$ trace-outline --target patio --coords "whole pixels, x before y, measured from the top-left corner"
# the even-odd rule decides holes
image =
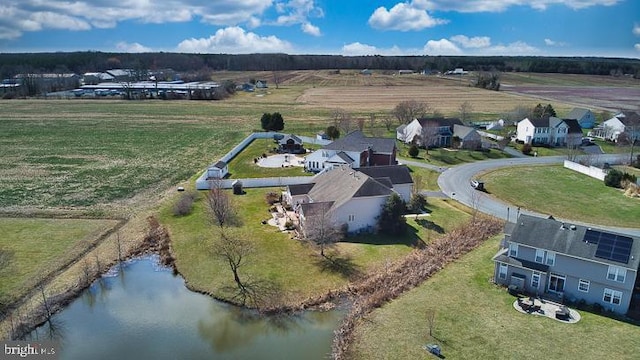
[[[581,318],[580,313],[561,304],[539,298],[527,297],[520,297],[513,303],[513,307],[518,311],[522,313],[543,316],[565,323],[577,323]]]
[[[275,154],[277,155],[272,155],[265,158],[258,158],[257,165],[262,167],[273,168],[287,167],[296,166],[300,167],[304,166],[304,158],[296,156],[292,154]]]

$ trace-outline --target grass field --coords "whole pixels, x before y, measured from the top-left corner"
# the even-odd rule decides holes
[[[467,150],[460,150],[444,148],[431,149],[428,152],[424,149],[419,149],[419,153],[414,159],[408,156],[408,145],[400,145],[398,157],[401,162],[402,158],[414,161],[423,160],[427,164],[445,167],[483,160],[504,158],[511,157],[507,154],[497,149],[492,149],[487,152]]]
[[[349,237],[327,253],[340,265],[331,264],[320,256],[318,251],[307,244],[290,238],[289,234],[280,232],[277,228],[260,223],[270,217],[264,195],[269,191],[282,191],[277,188],[246,189],[247,195],[231,197],[238,209],[244,225],[232,230],[233,234],[251,242],[255,250],[248,260],[247,266],[241,269],[241,274],[256,279],[269,280],[278,284],[285,299],[293,302],[318,295],[346,284],[351,277],[360,275],[406,255],[417,241],[429,241],[444,231],[448,231],[467,218],[465,213],[441,200],[430,200],[429,207],[433,215],[426,220],[408,219],[409,231],[406,237],[390,236],[367,236]],[[167,207],[162,213],[161,221],[170,231],[179,270],[193,287],[223,298],[230,296],[225,287],[234,285],[231,273],[226,264],[213,256],[209,250],[217,231],[208,223],[202,200],[198,201],[191,215],[175,218]]]
[[[494,196],[521,208],[552,215],[556,217],[590,223],[613,226],[626,227],[638,227],[640,216],[640,200],[624,196],[621,190],[605,186],[603,182],[559,166],[553,166],[514,167],[500,169],[483,174],[479,178],[485,182],[485,189]]]
[[[229,162],[229,176],[233,178],[279,177],[282,176],[310,176],[314,173],[305,172],[303,167],[275,168],[269,168],[261,167],[254,163],[254,159],[260,157],[264,154],[268,156],[276,154],[272,152],[273,148],[277,146],[272,139],[256,139],[239,154]],[[305,156],[303,154],[299,156]]]
[[[582,320],[576,324],[564,324],[548,318],[519,313],[512,306],[515,298],[490,282],[494,266],[491,258],[498,249],[499,238],[494,238],[456,262],[451,264],[420,286],[374,312],[363,321],[357,331],[353,359],[423,359],[431,357],[421,346],[428,343],[440,344],[444,356],[448,359],[588,359],[608,358],[613,359],[636,359],[640,341],[640,327],[581,311]],[[435,312],[433,339],[429,337],[427,314],[431,311]]]
[[[0,218],[0,274],[0,300],[12,301],[29,291],[36,283],[84,252],[101,236],[118,224],[115,220],[44,219],[43,219]]]

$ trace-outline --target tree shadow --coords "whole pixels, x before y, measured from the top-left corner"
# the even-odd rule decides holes
[[[343,239],[343,242],[358,244],[381,245],[405,245],[414,248],[422,248],[426,245],[419,235],[417,230],[410,226],[406,225],[404,232],[391,234],[378,233],[376,234],[361,234],[349,236]]]
[[[428,230],[432,230],[438,233],[439,234],[443,234],[445,233],[445,229],[441,226],[432,221],[425,219],[415,219],[416,223]]]
[[[347,279],[353,279],[359,277],[363,274],[359,266],[355,263],[353,258],[348,255],[342,256],[336,252],[334,253],[316,257],[314,261],[316,266],[320,268],[322,272],[328,272],[335,273]]]

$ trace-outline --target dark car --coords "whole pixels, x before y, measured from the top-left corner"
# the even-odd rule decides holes
[[[484,183],[481,181],[474,179],[470,181],[472,188],[479,190],[484,190]]]

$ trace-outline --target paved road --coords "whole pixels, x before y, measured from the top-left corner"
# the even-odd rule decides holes
[[[448,169],[441,174],[438,179],[438,184],[444,194],[455,200],[480,211],[510,221],[515,221],[519,213],[523,213],[540,216],[547,216],[527,209],[520,209],[497,199],[484,192],[473,189],[470,185],[470,180],[478,173],[498,168],[521,165],[531,165],[560,164],[567,158],[563,156],[554,156],[552,157],[534,157],[488,160],[461,165]],[[571,222],[582,225],[589,225],[635,236],[640,238],[640,229],[612,227],[607,227],[579,222],[566,220],[569,224]],[[615,158],[619,158],[621,154],[604,154],[599,156],[599,160],[603,162],[611,162]]]

